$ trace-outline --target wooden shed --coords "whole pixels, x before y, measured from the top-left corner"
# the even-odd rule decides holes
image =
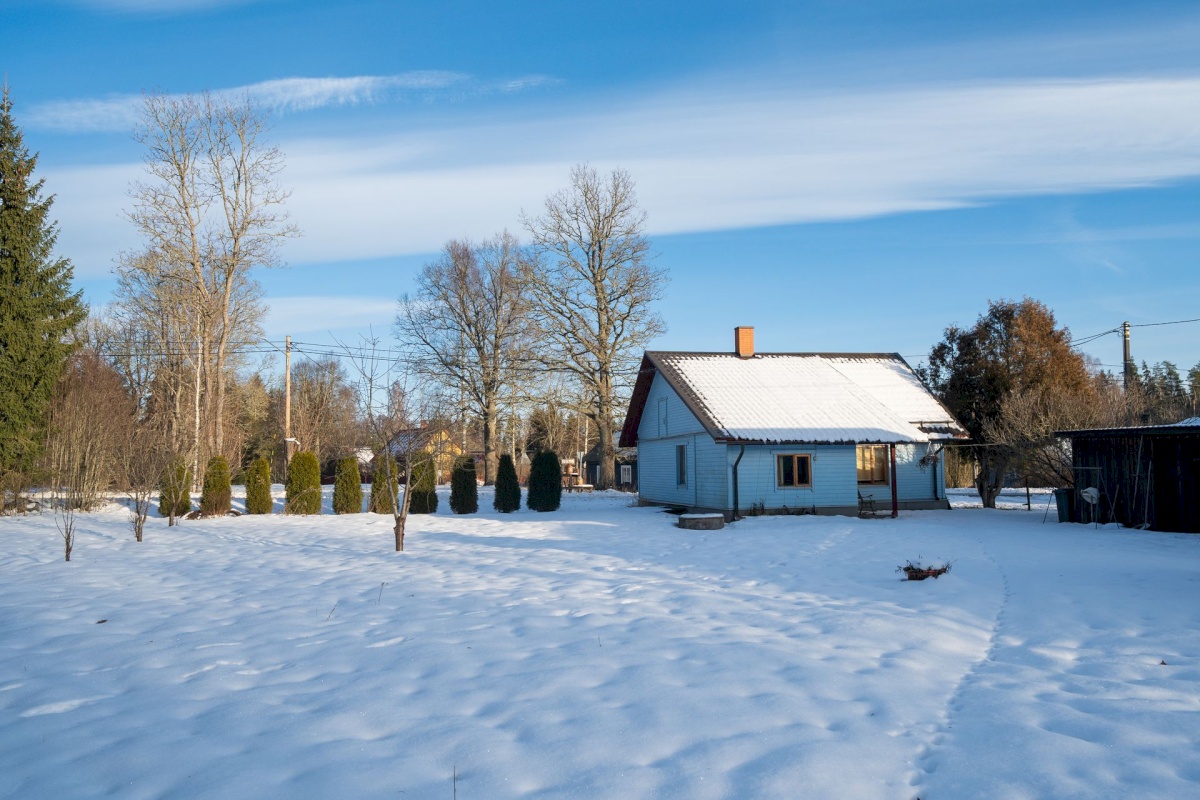
[[[1170,425],[1066,431],[1056,434],[1071,441],[1075,488],[1071,519],[1085,521],[1115,521],[1127,527],[1142,527],[1158,531],[1200,533],[1200,416]],[[1095,506],[1084,500],[1082,489],[1095,488],[1099,499]]]
[[[637,487],[637,447],[616,447],[614,455],[614,488],[625,491],[635,491]],[[594,485],[598,483],[600,460],[599,445],[597,442],[583,457],[586,481]],[[614,439],[619,439],[619,431]]]

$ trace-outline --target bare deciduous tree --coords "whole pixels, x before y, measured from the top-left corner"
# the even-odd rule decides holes
[[[620,168],[603,177],[585,164],[572,169],[569,187],[547,198],[542,216],[523,219],[538,257],[523,270],[523,283],[532,300],[533,317],[537,324],[539,361],[546,367],[573,375],[589,395],[588,415],[597,427],[600,461],[597,488],[609,488],[614,482],[614,428],[618,398],[633,383],[642,349],[666,328],[652,305],[663,296],[667,275],[652,266],[649,243],[644,234],[645,213],[638,207],[632,177]]]
[[[358,402],[357,392],[337,358],[326,357],[315,360],[302,360],[293,365],[292,384],[292,432],[304,448],[315,453],[322,464],[329,458],[347,455],[357,442],[358,427],[356,417]]]
[[[133,403],[126,393],[119,375],[91,349],[82,349],[73,355],[56,387],[48,418],[49,422],[45,455],[46,469],[55,485],[62,485],[64,494],[77,509],[90,510],[100,502],[102,493],[119,478],[120,448],[133,421]]]
[[[1012,457],[1014,466],[1034,485],[1070,486],[1074,483],[1070,442],[1055,436],[1056,431],[1114,427],[1138,424],[1148,402],[1138,386],[1124,392],[1114,383],[1100,377],[1090,385],[1056,389],[1028,388],[1007,395],[1001,402],[999,416],[984,422],[986,435],[993,441],[1002,442]]]
[[[137,542],[143,542],[145,522],[153,505],[153,498],[166,469],[174,458],[168,437],[156,420],[150,419],[129,426],[120,454],[125,483],[131,500],[130,521]],[[174,524],[173,513],[169,523]]]
[[[413,424],[414,418],[428,419],[434,417],[438,404],[438,393],[421,393],[423,379],[419,372],[390,358],[380,347],[379,339],[369,334],[357,349],[342,345],[348,360],[358,377],[358,395],[366,434],[376,455],[376,470],[387,469],[380,463],[385,460],[398,467],[399,473],[408,476],[416,459],[423,454],[429,442],[427,435],[436,429],[423,429]],[[397,483],[388,480],[383,483],[391,501],[395,552],[403,552],[411,496],[407,487],[401,492]]]
[[[418,288],[416,296],[402,296],[396,323],[397,338],[411,350],[414,367],[452,393],[460,391],[481,422],[485,484],[494,483],[498,459],[497,428],[504,404],[528,369],[528,308],[519,283],[521,252],[517,240],[506,231],[478,246],[466,241],[450,241],[437,260],[425,264],[417,278]]]
[[[131,192],[135,205],[128,215],[146,242],[145,254],[124,260],[121,268],[128,285],[151,297],[147,315],[153,324],[155,315],[174,318],[175,325],[168,325],[165,353],[196,352],[193,387],[193,463],[198,481],[202,445],[207,452],[227,455],[224,442],[227,387],[237,350],[244,342],[258,338],[263,309],[259,301],[261,291],[251,274],[255,268],[279,264],[276,252],[280,240],[297,234],[280,208],[288,196],[276,183],[284,162],[281,152],[265,140],[268,130],[265,113],[247,97],[237,100],[209,95],[176,97],[156,94],[146,96],[136,139],[146,148],[145,163],[151,180],[136,184]]]
[[[101,500],[103,491],[113,483],[119,473],[119,449],[132,423],[133,404],[123,388],[120,376],[91,349],[82,349],[73,355],[57,385],[48,416],[47,441],[43,456],[50,483],[56,523],[64,540],[65,558],[69,562],[74,544],[74,534],[77,512],[93,509]]]

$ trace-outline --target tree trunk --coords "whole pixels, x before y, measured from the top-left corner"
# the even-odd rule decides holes
[[[978,457],[979,470],[975,480],[975,485],[981,499],[983,507],[994,509],[1002,487],[1004,475],[1008,468],[1009,460],[990,452],[985,446]]]
[[[405,486],[402,498],[394,498],[393,506],[394,512],[394,526],[395,552],[403,552],[406,522],[410,506],[411,494],[409,490],[409,482],[412,472],[412,460],[410,452],[404,454],[404,464]],[[392,486],[390,480],[387,485]]]
[[[483,461],[485,486],[494,485],[496,473],[498,468],[498,452],[495,442],[495,437],[498,421],[498,412],[494,400],[487,404],[483,418],[482,433],[484,457]]]
[[[224,428],[226,385],[226,375],[223,367],[226,361],[228,314],[226,310],[226,319],[217,343],[217,358],[214,366],[216,382],[214,403],[215,407],[214,421],[215,433],[215,439],[213,453],[219,455],[225,455],[224,448]]]
[[[599,463],[597,473],[596,489],[602,490],[611,488],[615,482],[615,450],[612,436],[613,432],[612,385],[602,386],[597,403],[598,414],[595,421],[597,425]]]

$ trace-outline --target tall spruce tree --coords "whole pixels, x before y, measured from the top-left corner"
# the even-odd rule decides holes
[[[54,196],[42,196],[44,180],[33,178],[38,156],[29,154],[13,118],[9,89],[5,84],[0,102],[0,477],[29,472],[44,443],[45,417],[51,394],[71,350],[65,335],[87,315],[79,293],[72,291],[73,268],[69,260],[53,255],[58,229],[49,216]]]

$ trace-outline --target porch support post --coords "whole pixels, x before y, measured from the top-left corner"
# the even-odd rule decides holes
[[[892,518],[898,517],[898,495],[896,471],[896,444],[889,445],[890,457],[890,480],[891,486]]]

